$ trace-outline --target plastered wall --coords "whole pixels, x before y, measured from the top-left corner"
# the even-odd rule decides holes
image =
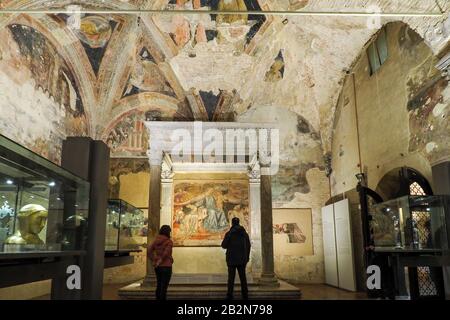
[[[338,104],[334,122],[332,149],[332,163],[333,173],[331,177],[332,194],[337,195],[355,187],[357,182],[355,175],[360,171],[359,158],[361,157],[362,169],[367,175],[369,188],[375,189],[383,176],[391,170],[406,165],[419,171],[431,182],[431,165],[449,157],[450,151],[448,142],[450,134],[448,117],[450,106],[450,90],[445,80],[434,67],[437,62],[431,51],[417,34],[402,23],[393,23],[386,26],[389,56],[387,60],[375,74],[370,76],[369,61],[364,51],[351,70],[353,74],[346,77]],[[356,124],[358,120],[359,136]]]

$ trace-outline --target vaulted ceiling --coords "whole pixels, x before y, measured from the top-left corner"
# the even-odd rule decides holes
[[[270,106],[288,109],[303,117],[315,131],[320,133],[324,154],[330,147],[334,110],[346,71],[361,53],[365,45],[381,25],[391,21],[402,20],[423,37],[435,54],[439,54],[450,40],[450,2],[429,0],[394,1],[380,0],[235,0],[231,1],[213,0],[173,0],[51,1],[3,0],[0,4],[1,9],[67,9],[68,5],[78,4],[87,9],[169,9],[197,10],[222,9],[226,10],[317,11],[371,11],[411,13],[416,12],[440,13],[432,17],[409,16],[383,18],[379,21],[365,17],[268,15],[235,16],[202,14],[90,14],[82,16],[78,28],[71,28],[74,20],[66,13],[13,13],[0,15],[0,28],[13,24],[28,26],[38,31],[50,40],[72,70],[78,84],[89,124],[90,136],[107,139],[113,129],[125,117],[138,113],[148,118],[159,117],[166,119],[217,121],[236,121],[253,107]]]

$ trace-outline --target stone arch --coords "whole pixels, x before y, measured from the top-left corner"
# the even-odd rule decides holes
[[[111,147],[113,155],[117,157],[125,157],[133,155],[144,156],[148,148],[145,144],[148,142],[147,132],[144,126],[143,121],[150,119],[154,119],[166,121],[177,119],[182,120],[189,120],[186,116],[180,113],[179,102],[177,99],[158,93],[147,92],[123,98],[114,108],[111,113],[106,119],[113,119],[105,123],[104,128],[99,137],[106,142]],[[126,147],[122,149],[123,144],[128,142],[130,144],[135,144],[136,154],[133,150],[134,147],[130,148]],[[129,141],[130,134],[135,135],[134,141]]]
[[[57,52],[69,67],[79,89],[82,102],[88,125],[88,134],[92,135],[93,131],[95,95],[92,85],[95,76],[83,67],[87,60],[77,39],[69,32],[63,28],[59,28],[59,26],[47,16],[43,16],[36,19],[32,16],[23,14],[18,16],[14,19],[9,20],[9,23],[5,27],[13,24],[17,24],[27,26],[35,30],[41,34],[55,47]],[[61,41],[62,35],[67,42]]]
[[[339,119],[340,112],[343,107],[338,101],[344,98],[342,95],[346,81],[352,81],[351,74],[362,56],[365,54],[368,47],[383,28],[396,24],[401,25],[400,34],[403,34],[399,41],[399,45],[404,48],[405,54],[414,54],[415,50],[414,46],[418,44],[422,44],[430,49],[430,58],[427,62],[427,67],[429,64],[434,71],[434,82],[429,84],[434,88],[414,88],[414,84],[413,79],[407,84],[410,95],[416,95],[409,100],[407,105],[408,111],[419,108],[424,102],[425,97],[431,96],[434,106],[441,102],[442,97],[441,95],[447,85],[446,80],[442,78],[440,72],[434,68],[438,61],[438,56],[434,53],[433,49],[430,45],[416,29],[412,29],[410,25],[402,21],[393,21],[387,23],[380,29],[375,32],[364,45],[348,69],[346,69],[346,73],[343,77],[339,86],[340,88],[334,106],[331,111],[332,117],[332,125],[327,132],[330,138],[330,148],[334,142],[334,130]],[[417,127],[425,124],[415,121],[411,116],[409,125],[411,132],[421,135],[421,129]],[[426,148],[433,148],[425,143],[415,146],[415,151],[422,151]],[[431,163],[436,162],[426,152],[423,152],[424,155]]]
[[[181,107],[180,109],[180,102],[176,98],[155,92],[144,92],[123,98],[115,104],[109,113],[105,114],[100,123],[100,127],[106,128],[123,114],[129,111],[137,109],[142,110],[149,110],[151,109],[160,111],[164,118],[168,119],[177,118],[184,118],[188,119],[189,117]]]
[[[367,34],[366,41],[362,46],[360,50],[353,59],[349,66],[345,68],[343,73],[341,79],[338,84],[338,88],[335,93],[333,99],[333,104],[332,108],[330,112],[332,119],[329,124],[331,124],[324,134],[330,141],[329,147],[331,147],[333,140],[333,129],[336,123],[336,116],[339,111],[338,100],[343,90],[346,78],[351,75],[354,68],[361,56],[365,54],[368,47],[380,32],[382,30],[387,26],[394,23],[401,23],[408,30],[412,32],[414,37],[424,41],[431,50],[434,49],[425,41],[424,36],[425,31],[413,28],[413,26],[401,20],[393,20],[388,22],[387,22],[379,29],[374,30]],[[327,146],[326,142],[324,146]]]
[[[420,171],[410,167],[398,167],[391,170],[384,175],[379,181],[376,187],[375,191],[385,200],[389,200],[394,199],[402,195],[401,192],[402,184],[405,183],[401,175],[402,170],[407,173],[409,182],[418,182],[420,186],[424,189],[427,194],[433,194],[432,189],[430,184],[428,180]]]

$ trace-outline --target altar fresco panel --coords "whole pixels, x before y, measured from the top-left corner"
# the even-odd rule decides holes
[[[174,182],[174,192],[172,218],[172,231],[174,244],[177,246],[220,246],[222,240],[225,234],[229,230],[232,217],[238,217],[246,230],[250,232],[249,202],[248,195],[248,181],[244,180],[180,180]]]

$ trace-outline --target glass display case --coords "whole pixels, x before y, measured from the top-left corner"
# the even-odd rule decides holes
[[[0,259],[2,253],[16,253],[34,251],[53,251],[84,250],[86,245],[89,201],[89,183],[27,149],[0,135]]]
[[[374,205],[371,223],[371,227],[374,239],[375,247],[388,247],[398,249],[408,249],[423,250],[427,249],[442,250],[448,250],[448,238],[446,222],[446,215],[450,214],[449,210],[450,206],[450,196],[407,196]]]
[[[108,251],[127,251],[125,250],[134,251],[139,250],[141,245],[145,242],[144,231],[145,221],[144,212],[128,203],[123,200],[117,199],[108,199],[107,224],[106,229],[105,250]]]

